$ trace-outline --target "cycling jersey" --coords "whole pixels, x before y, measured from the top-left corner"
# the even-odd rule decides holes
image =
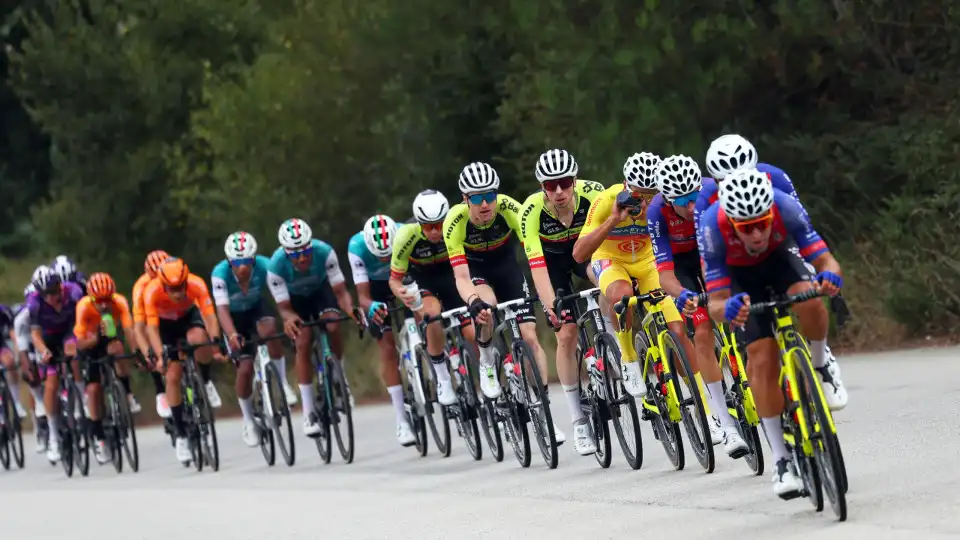
[[[383,260],[370,252],[365,243],[362,232],[358,232],[349,239],[348,246],[348,258],[350,262],[354,284],[366,283],[372,281],[387,281],[390,276],[390,259]]]
[[[77,304],[75,325],[73,331],[75,336],[82,339],[88,339],[98,334],[103,313],[97,308],[95,301],[87,295]],[[108,311],[115,321],[119,321],[123,328],[131,328],[133,323],[128,302],[124,296],[115,293],[109,301]]]
[[[421,274],[428,271],[443,271],[449,269],[447,248],[443,241],[435,244],[427,240],[419,223],[415,222],[401,226],[398,230],[394,241],[392,257],[390,265],[390,278],[401,280],[409,269],[412,273]],[[409,268],[412,263],[413,268]]]
[[[305,297],[317,292],[328,282],[331,287],[344,282],[344,277],[340,269],[338,259],[332,247],[326,243],[315,239],[311,241],[312,259],[309,267],[304,271],[297,270],[282,247],[277,248],[270,259],[268,270],[268,286],[274,299],[277,303],[289,301],[291,296],[300,297]]]
[[[672,270],[674,266],[674,254],[697,252],[696,230],[693,221],[685,219],[678,214],[673,205],[665,200],[662,193],[658,193],[649,204],[646,214],[648,231],[651,238],[658,271]]]
[[[494,217],[490,224],[482,226],[474,224],[469,218],[469,209],[466,203],[457,204],[450,209],[443,223],[445,242],[451,265],[456,267],[468,262],[483,263],[500,260],[504,257],[514,258],[515,238],[522,234],[520,226],[520,205],[515,199],[500,193],[497,197],[497,209]]]
[[[617,224],[593,255],[591,259],[611,259],[628,264],[648,261],[652,264],[654,257],[647,228],[646,216],[641,214],[637,216],[628,216]],[[593,201],[580,235],[585,236],[602,225],[610,216],[615,208],[617,195],[625,189],[620,183],[608,188]]]
[[[229,261],[224,260],[217,264],[211,273],[211,281],[215,306],[228,306],[231,313],[244,312],[254,309],[259,305],[262,299],[262,292],[265,288],[270,261],[267,257],[257,254],[245,291],[233,272]]]
[[[133,317],[135,323],[142,323],[146,321],[143,299],[143,292],[152,279],[146,272],[139,277],[135,283],[132,294],[133,308]]]
[[[16,346],[19,352],[26,352],[31,360],[33,359],[33,345],[30,333],[30,312],[25,303],[15,315],[14,320],[14,331],[16,339]]]
[[[13,342],[10,337],[14,329],[14,322],[15,316],[12,309],[5,305],[0,305],[0,352],[4,349],[12,350],[13,346]]]
[[[152,280],[146,287],[143,294],[144,310],[147,324],[151,326],[158,326],[161,320],[174,321],[180,319],[189,314],[192,309],[198,307],[202,315],[213,315],[215,311],[207,286],[201,278],[192,273],[187,276],[185,292],[182,299],[175,301],[169,297],[162,283],[157,279]]]
[[[26,301],[28,311],[29,309],[31,328],[40,328],[44,335],[64,335],[70,332],[74,324],[77,304],[84,295],[79,286],[70,282],[61,283],[61,309],[58,311],[37,293],[31,294]]]
[[[543,190],[535,192],[525,200],[520,220],[521,228],[521,239],[531,268],[544,267],[547,263],[546,259],[566,261],[572,261],[573,247],[585,223],[592,203],[605,189],[603,185],[597,182],[577,179],[574,189],[574,206],[573,217],[569,227],[563,224],[557,216],[553,215],[545,204],[546,200]]]
[[[731,282],[728,266],[739,267],[753,266],[762,262],[782,244],[791,240],[796,242],[801,256],[810,263],[829,249],[814,228],[794,197],[775,189],[774,196],[772,229],[768,246],[761,253],[750,253],[735,234],[732,224],[719,204],[712,205],[702,216],[699,247],[704,266],[704,274],[708,293],[730,288]]]

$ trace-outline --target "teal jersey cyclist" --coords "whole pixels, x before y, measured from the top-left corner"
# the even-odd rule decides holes
[[[277,333],[276,321],[265,309],[263,298],[268,278],[270,259],[257,253],[257,242],[250,233],[238,231],[227,237],[224,247],[226,258],[215,266],[211,275],[212,292],[218,316],[229,350],[238,353],[234,361],[237,368],[236,381],[238,400],[243,417],[242,437],[248,447],[257,447],[260,443],[260,431],[254,419],[252,401],[255,349],[247,342]],[[286,370],[282,347],[279,341],[274,340],[267,344],[267,350],[284,386],[287,402],[292,405],[298,400],[296,394],[286,379]]]
[[[353,300],[347,288],[336,254],[330,245],[312,238],[312,229],[304,220],[293,218],[285,221],[279,228],[278,237],[280,245],[271,258],[268,269],[268,286],[283,320],[284,330],[296,345],[296,366],[302,403],[304,433],[311,438],[322,432],[316,416],[315,390],[313,385],[314,373],[311,358],[313,332],[311,327],[302,327],[300,323],[304,320],[319,318],[339,318],[338,309],[355,318]],[[331,350],[338,362],[343,363],[344,345],[338,322],[325,325]]]

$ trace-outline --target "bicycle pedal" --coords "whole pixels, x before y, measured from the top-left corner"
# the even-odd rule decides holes
[[[790,492],[783,494],[779,495],[780,499],[787,501],[792,500],[798,498],[802,496],[806,496],[808,495],[802,491],[804,490],[797,490],[799,491]]]

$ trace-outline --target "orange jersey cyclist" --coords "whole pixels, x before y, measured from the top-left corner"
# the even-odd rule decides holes
[[[144,358],[150,357],[150,347],[146,331],[146,318],[143,303],[143,293],[147,285],[156,277],[159,267],[170,255],[162,250],[155,250],[148,254],[144,262],[144,273],[136,280],[132,293],[132,305],[134,324],[134,337],[133,341]],[[156,395],[156,410],[159,417],[164,418],[170,418],[171,412],[166,399],[166,384],[163,378],[161,366],[157,364],[154,370],[150,372]],[[208,398],[214,407],[219,406],[219,396],[215,391],[211,393],[208,387]]]

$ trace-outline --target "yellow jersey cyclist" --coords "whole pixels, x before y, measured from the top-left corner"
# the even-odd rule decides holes
[[[647,209],[646,215],[661,285],[664,291],[676,299],[676,306],[692,321],[697,359],[712,411],[711,430],[715,444],[722,438],[725,452],[736,460],[748,453],[748,447],[739,434],[736,423],[728,411],[721,382],[722,376],[716,354],[712,321],[703,307],[698,306],[697,295],[704,291],[700,260],[693,217],[694,207],[702,185],[700,169],[694,159],[681,155],[674,155],[663,160],[656,173],[657,185],[660,193],[654,197]]]
[[[790,498],[803,487],[784,441],[780,416],[784,409],[784,401],[779,382],[780,367],[778,346],[773,334],[773,316],[769,313],[757,316],[749,315],[750,303],[770,300],[768,289],[774,294],[796,294],[818,287],[830,296],[838,294],[843,282],[840,266],[812,225],[796,199],[774,188],[766,174],[755,169],[746,169],[735,172],[719,184],[719,201],[701,215],[698,239],[709,300],[708,309],[714,320],[728,320],[738,333],[738,341],[746,347],[748,377],[755,397],[757,410],[776,465],[773,477],[773,492],[782,498]],[[829,318],[822,301],[817,298],[796,304],[792,308],[809,343],[811,356],[821,379],[829,377],[824,362],[824,343],[828,332]],[[815,267],[816,277],[806,267],[803,260]],[[792,246],[798,247],[802,260],[791,251]]]
[[[629,157],[624,166],[624,184],[610,187],[593,202],[586,223],[574,248],[574,258],[578,261],[591,260],[591,268],[609,304],[617,303],[624,295],[632,295],[634,290],[632,279],[637,281],[637,289],[641,294],[660,287],[645,215],[646,207],[656,194],[655,172],[661,160],[656,154],[644,152]],[[694,351],[674,302],[664,302],[663,314],[670,330],[674,333],[680,346],[684,348],[694,370]],[[646,386],[642,378],[642,363],[634,358],[632,362],[624,361],[624,386],[633,397],[640,398],[646,394]]]
[[[336,253],[330,245],[313,238],[311,229],[305,221],[293,217],[281,224],[278,233],[279,246],[270,259],[267,277],[268,286],[283,320],[284,330],[296,344],[295,365],[301,396],[304,434],[311,438],[320,435],[321,429],[315,414],[314,369],[311,359],[312,341],[312,328],[300,326],[301,320],[315,318],[339,318],[338,308],[353,317],[354,303],[345,283]],[[343,369],[344,361],[344,344],[338,323],[330,323],[326,326],[331,350]]]
[[[453,206],[444,220],[444,238],[458,291],[478,326],[479,374],[482,392],[489,399],[497,399],[502,393],[491,347],[493,314],[490,308],[501,299],[506,301],[528,296],[529,289],[515,254],[517,239],[522,233],[520,226],[520,204],[511,197],[498,193],[500,180],[496,172],[488,163],[474,162],[464,167],[459,177],[459,186],[464,202]],[[522,337],[534,352],[541,374],[547,374],[546,356],[536,335],[536,319],[532,304],[528,303],[517,308],[517,317]],[[560,445],[565,439],[565,435],[554,425],[556,442]]]
[[[572,309],[565,309],[559,314],[553,312],[556,289],[562,289],[569,294],[574,288],[573,275],[587,280],[586,262],[577,263],[573,257],[573,247],[586,221],[591,204],[605,189],[601,183],[577,179],[578,165],[571,153],[561,149],[555,149],[542,153],[534,169],[541,190],[529,196],[524,203],[521,215],[521,236],[530,267],[532,280],[550,323],[557,331],[556,367],[572,419],[575,449],[581,456],[596,453],[596,447],[591,429],[581,409],[577,364],[575,356],[578,333]]]

